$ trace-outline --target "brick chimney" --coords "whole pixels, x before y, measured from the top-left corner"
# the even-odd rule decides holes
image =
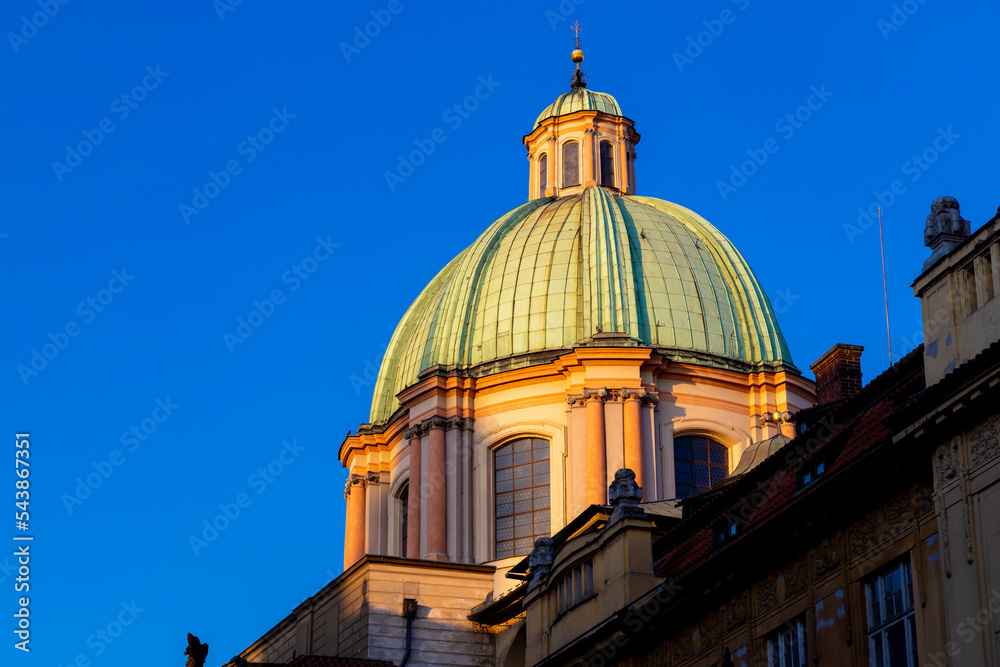
[[[815,375],[817,390],[817,405],[823,405],[854,396],[862,387],[861,357],[864,347],[856,345],[837,344],[810,366]]]

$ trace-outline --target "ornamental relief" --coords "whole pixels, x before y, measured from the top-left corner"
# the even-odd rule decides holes
[[[744,624],[747,618],[749,603],[749,591],[745,591],[740,594],[732,598],[723,608],[723,619],[726,631],[730,631]]]
[[[755,587],[755,600],[756,614],[760,614],[768,611],[776,606],[778,602],[778,574],[774,574],[757,583]]]
[[[994,415],[987,419],[974,429],[970,438],[970,452],[971,466],[976,467],[985,463],[996,457],[1000,454],[1000,437],[998,433],[1000,429],[1000,416]]]
[[[674,656],[679,661],[687,659],[694,655],[694,635],[696,631],[696,627],[692,626],[687,628],[677,639],[675,645]]]
[[[939,447],[935,454],[935,463],[937,482],[939,487],[952,480],[957,476],[961,461],[961,457],[959,449],[961,441],[961,437],[953,437],[949,443]]]
[[[922,517],[934,511],[935,507],[932,487],[928,485],[920,485],[914,489],[913,495],[914,501],[916,505],[917,517]]]
[[[710,647],[716,646],[721,642],[723,633],[723,614],[722,610],[717,610],[707,617],[699,627],[701,638],[701,650]]]
[[[831,571],[836,568],[841,564],[844,545],[844,531],[840,530],[832,537],[823,539],[811,553],[813,559],[816,576],[821,576]]]
[[[808,588],[810,579],[809,574],[808,562],[805,558],[797,561],[785,571],[784,577],[785,581],[785,595],[786,599],[791,596],[800,594]]]
[[[646,658],[646,663],[647,667],[670,667],[672,663],[670,649],[670,642],[667,640],[647,653]]]
[[[861,555],[873,548],[884,544],[912,531],[914,516],[914,509],[910,493],[906,493],[887,502],[852,525],[849,529],[851,555]]]

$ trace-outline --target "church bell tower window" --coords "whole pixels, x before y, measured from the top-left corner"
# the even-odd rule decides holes
[[[539,177],[540,189],[539,196],[544,198],[547,185],[547,155],[543,154],[539,160]]]

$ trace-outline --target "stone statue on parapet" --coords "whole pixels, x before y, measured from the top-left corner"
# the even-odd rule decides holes
[[[943,257],[963,243],[969,236],[971,232],[970,223],[961,216],[958,201],[954,197],[945,196],[933,200],[931,207],[931,213],[927,216],[925,224],[924,241],[933,253],[923,264],[923,270],[926,271]]]
[[[529,555],[529,569],[530,577],[528,589],[532,589],[544,581],[551,569],[555,555],[554,541],[548,537],[542,537],[535,540],[534,548]]]
[[[948,196],[934,199],[931,205],[931,212],[926,219],[924,238],[925,244],[930,247],[937,238],[942,235],[952,235],[960,237],[968,237],[971,231],[969,222],[961,217],[959,204],[955,198]]]
[[[616,471],[614,480],[608,489],[608,499],[614,509],[609,520],[609,526],[626,517],[641,518],[645,516],[644,511],[639,506],[643,496],[643,491],[636,482],[634,470],[624,468]]]
[[[203,667],[208,653],[209,647],[208,643],[202,644],[197,636],[187,633],[188,646],[184,653],[189,656],[186,661],[186,667]]]

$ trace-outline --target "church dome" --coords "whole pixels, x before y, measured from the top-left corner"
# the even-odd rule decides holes
[[[650,346],[669,359],[733,370],[795,369],[768,298],[737,248],[710,223],[682,206],[654,198],[624,195],[593,185],[572,196],[537,198],[503,215],[434,278],[403,316],[386,351],[376,384],[370,420],[372,424],[385,423],[400,406],[395,396],[431,367],[444,372],[470,372],[477,375],[545,363],[581,344]]]
[[[545,119],[587,110],[597,111],[616,116],[623,116],[617,101],[612,95],[580,87],[568,92],[561,94],[556,100],[543,110],[536,120],[533,129],[538,127]]]

